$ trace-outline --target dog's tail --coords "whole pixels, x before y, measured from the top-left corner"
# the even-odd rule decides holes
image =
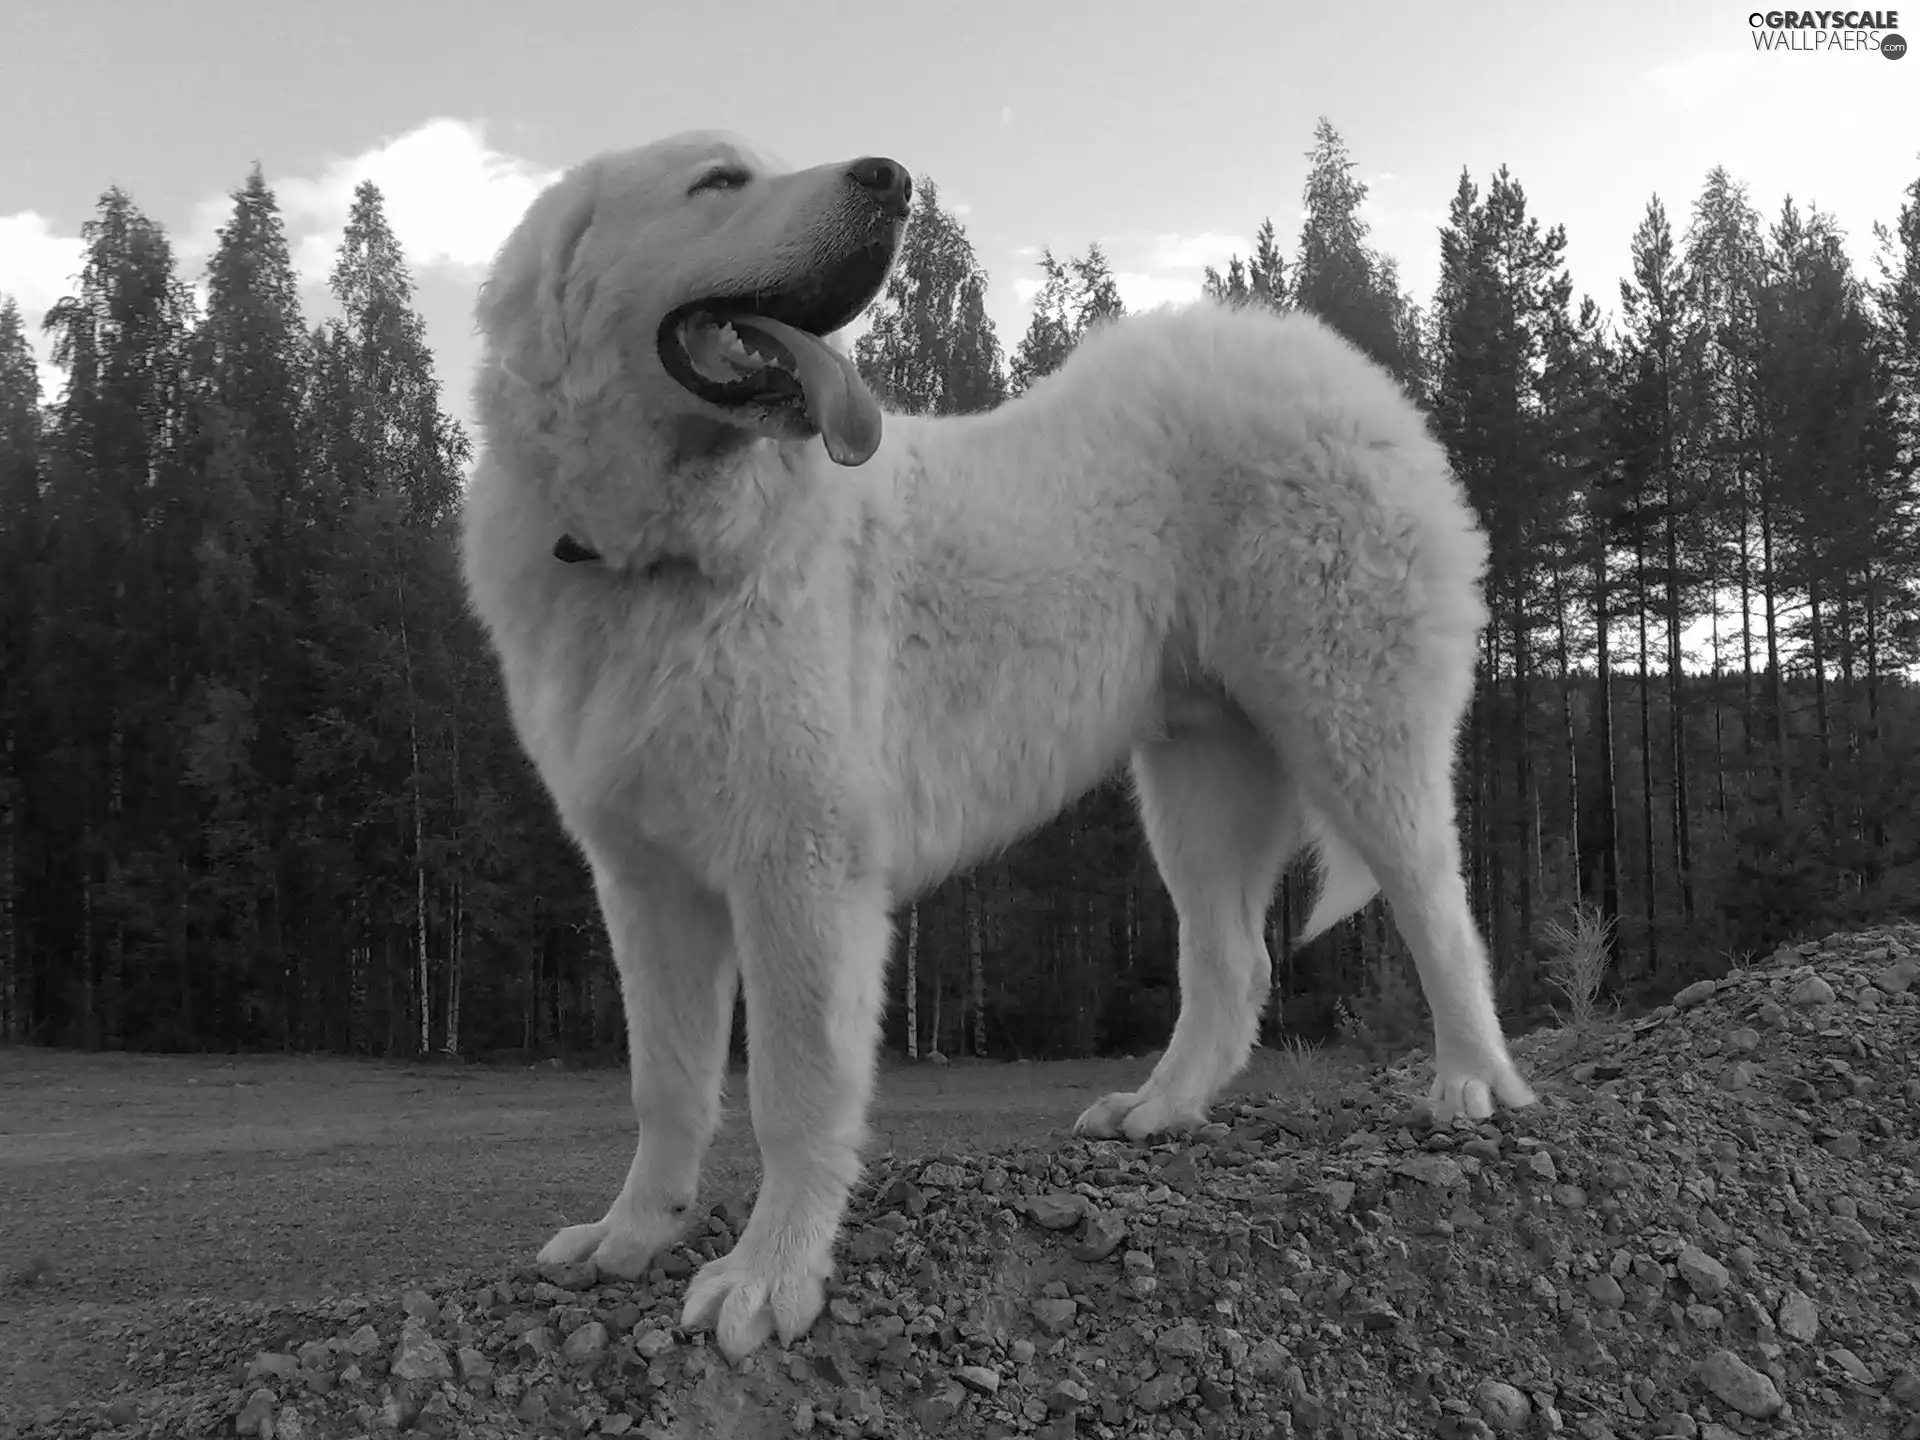
[[[1317,850],[1321,875],[1321,889],[1304,926],[1293,943],[1299,946],[1310,942],[1362,908],[1379,892],[1379,883],[1363,860],[1324,817],[1303,802],[1302,812],[1309,843]]]

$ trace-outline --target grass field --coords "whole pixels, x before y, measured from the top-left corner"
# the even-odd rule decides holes
[[[111,1389],[116,1358],[93,1337],[101,1322],[155,1301],[196,1295],[265,1300],[384,1287],[524,1264],[557,1226],[598,1217],[624,1177],[634,1138],[623,1070],[406,1066],[332,1059],[159,1057],[0,1049],[0,1432],[12,1415]],[[1107,1090],[1137,1085],[1149,1062],[1113,1061],[892,1067],[882,1073],[874,1117],[875,1152],[921,1155],[1065,1135],[1082,1107]],[[705,1200],[749,1194],[757,1171],[742,1074],[729,1078],[729,1109],[706,1166]],[[1293,1079],[1286,1055],[1262,1052],[1236,1089],[1273,1091]]]

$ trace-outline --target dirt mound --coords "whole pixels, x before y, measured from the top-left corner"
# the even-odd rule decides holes
[[[577,1266],[295,1307],[176,1305],[125,1331],[127,1373],[118,1393],[38,1419],[28,1435],[333,1437],[407,1429],[430,1435],[833,1436],[1580,1436],[1920,1436],[1920,1179],[1914,1168],[1920,1089],[1910,1058],[1920,1046],[1920,927],[1897,927],[1780,950],[1766,966],[1688,988],[1672,1005],[1631,1024],[1531,1037],[1517,1048],[1543,1091],[1540,1105],[1494,1123],[1433,1129],[1408,1102],[1415,1079],[1403,1073],[1320,1095],[1228,1104],[1196,1135],[1152,1149],[1088,1142],[877,1165],[855,1201],[830,1312],[792,1350],[763,1349],[738,1371],[674,1325],[687,1274],[729,1244],[745,1213],[728,1204],[641,1284],[603,1283]]]

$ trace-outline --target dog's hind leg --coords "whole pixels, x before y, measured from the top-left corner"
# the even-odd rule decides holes
[[[1451,784],[1451,727],[1440,710],[1420,715],[1397,698],[1375,711],[1308,702],[1312,723],[1289,731],[1288,755],[1299,755],[1300,773],[1310,799],[1376,876],[1414,960],[1434,1023],[1435,1075],[1428,1097],[1437,1119],[1488,1117],[1498,1102],[1517,1108],[1533,1103],[1534,1093],[1511,1060],[1493,1000],[1489,959],[1468,903]]]
[[[638,1278],[654,1254],[681,1234],[691,1218],[702,1160],[718,1121],[737,970],[726,903],[664,854],[594,854],[593,872],[622,987],[630,1054],[631,1096],[638,1127],[636,1147],[624,1185],[602,1219],[561,1229],[538,1254],[542,1263],[592,1259],[601,1270],[625,1278]]]
[[[732,1252],[702,1268],[687,1293],[681,1324],[686,1329],[713,1327],[721,1350],[735,1361],[776,1332],[787,1343],[810,1329],[824,1303],[824,1285],[847,1197],[859,1173],[877,1052],[891,931],[885,887],[825,840],[811,840],[790,860],[739,885],[732,897],[748,1020],[752,1119],[764,1173],[754,1209]]]
[[[1275,751],[1237,710],[1224,708],[1206,721],[1136,750],[1133,761],[1143,825],[1179,918],[1179,1013],[1170,1042],[1149,1078],[1137,1091],[1109,1094],[1082,1113],[1074,1129],[1090,1136],[1140,1138],[1202,1124],[1215,1095],[1245,1064],[1256,1036],[1259,1015],[1270,986],[1271,964],[1262,929],[1279,872],[1305,838],[1301,814]]]

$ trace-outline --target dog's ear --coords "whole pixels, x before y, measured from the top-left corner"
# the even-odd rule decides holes
[[[496,362],[508,378],[530,386],[549,386],[564,379],[592,286],[575,274],[575,257],[594,224],[597,206],[597,176],[589,171],[569,176],[539,196],[504,245],[478,295],[475,314],[477,325]]]

